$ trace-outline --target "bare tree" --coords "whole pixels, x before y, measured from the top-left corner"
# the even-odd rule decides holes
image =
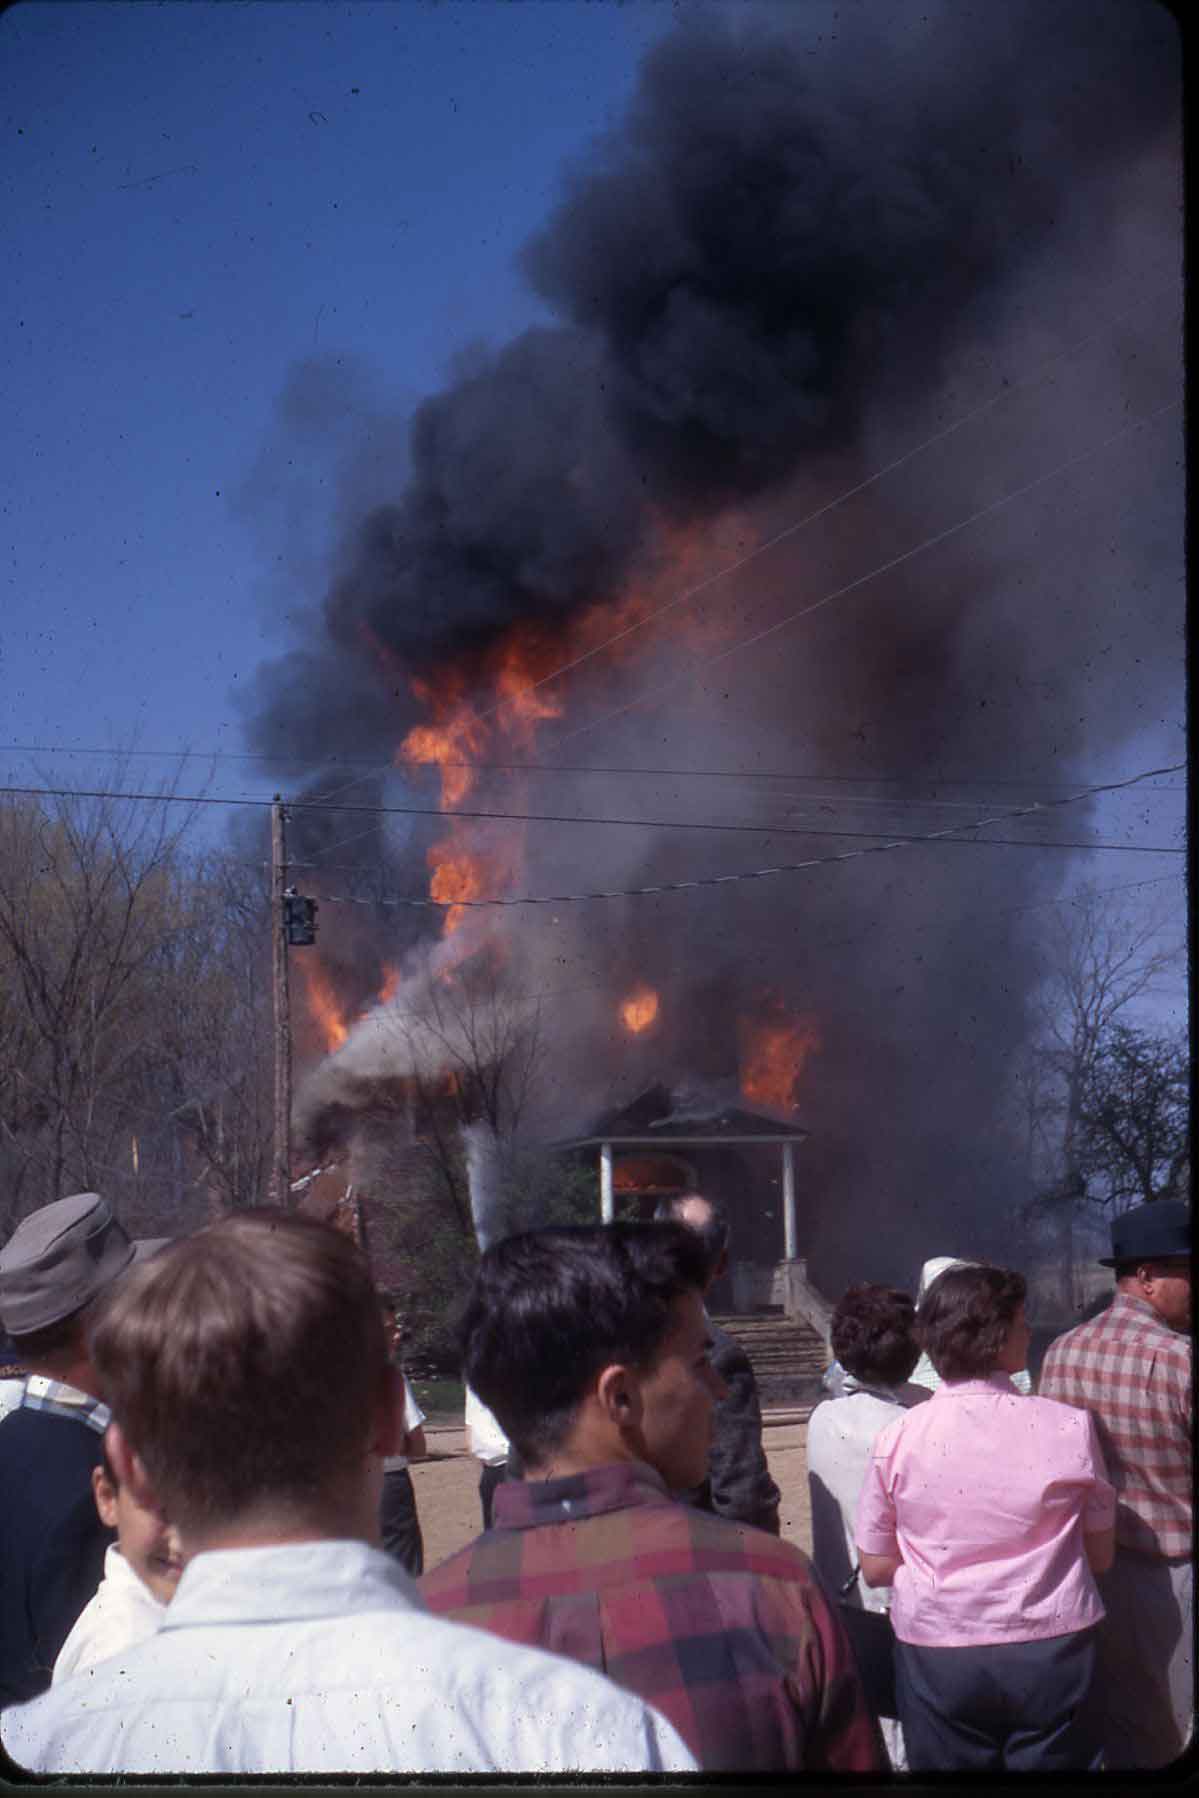
[[[1088,1139],[1083,1118],[1107,1044],[1127,1008],[1160,994],[1167,975],[1176,970],[1183,952],[1182,936],[1163,906],[1135,912],[1090,894],[1055,912],[1048,922],[1045,952],[1046,969],[1037,1010],[1038,1036],[1020,1072],[1028,1136],[1031,1196],[1026,1214],[1056,1220],[1063,1273],[1063,1298],[1071,1310],[1075,1303],[1076,1222],[1084,1212],[1115,1202],[1114,1189],[1103,1192],[1088,1180]]]
[[[487,1126],[507,1157],[534,1089],[544,1050],[539,1003],[521,998],[507,970],[491,953],[484,952],[449,972],[430,977],[394,1018],[393,1027],[403,1036],[412,1070],[413,1121],[463,1237],[474,1232],[462,1137],[462,1126],[477,1123]]]
[[[15,798],[0,803],[0,983],[5,993],[0,1032],[0,1140],[5,1178],[0,1213],[4,1222],[75,1187],[90,1187],[137,1159],[136,1134],[129,1129],[133,1090],[152,1051],[155,1031],[152,967],[163,942],[178,928],[172,896],[190,810],[170,807],[167,790],[152,804],[123,798]]]
[[[151,801],[124,796],[118,776],[112,796],[23,798],[0,803],[0,1231],[24,1213],[71,1190],[96,1187],[117,1204],[127,1224],[148,1235],[196,1221],[211,1209],[259,1199],[270,1115],[262,1103],[268,997],[262,972],[265,904],[261,878],[222,853],[191,854],[186,843],[196,809],[176,801],[170,782]]]
[[[183,1203],[182,1182],[203,1183],[213,1204],[232,1209],[262,1203],[266,1192],[273,1130],[269,945],[269,881],[265,867],[248,866],[223,853],[211,852],[197,862],[187,892],[179,897],[182,929],[165,942],[159,961],[163,992],[160,1077],[162,1107],[186,1153],[173,1152],[173,1172],[176,1208]]]
[[[1160,1037],[1116,1021],[1105,1029],[1085,1076],[1080,1097],[1075,1142],[1079,1170],[1088,1202],[1115,1211],[1159,1199],[1185,1197],[1189,1189],[1190,1143],[1189,1058],[1184,1042]]]

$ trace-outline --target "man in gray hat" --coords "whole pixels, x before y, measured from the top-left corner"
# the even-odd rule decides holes
[[[1097,1578],[1107,1615],[1098,1628],[1094,1701],[1101,1714],[1106,1769],[1165,1767],[1182,1753],[1192,1727],[1194,1706],[1193,1634],[1192,1351],[1190,1329],[1190,1207],[1182,1201],[1157,1201],[1124,1213],[1112,1222],[1112,1255],[1101,1260],[1116,1271],[1116,1294],[1106,1310],[1051,1343],[1042,1369],[1040,1395],[1087,1409],[1095,1419],[1110,1478],[1117,1489],[1116,1558],[1109,1572]]]
[[[92,1304],[134,1261],[135,1246],[100,1195],[88,1192],[59,1200],[24,1218],[0,1253],[0,1325],[12,1338],[27,1376],[21,1404],[0,1421],[0,1706],[30,1698],[49,1686],[54,1661],[74,1622],[99,1585],[106,1549],[114,1534],[100,1523],[92,1493],[91,1470],[100,1463],[109,1410],[97,1399],[98,1383],[84,1332]]]

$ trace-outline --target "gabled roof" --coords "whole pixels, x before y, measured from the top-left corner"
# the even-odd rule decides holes
[[[734,1103],[731,1093],[709,1089],[701,1093],[674,1091],[659,1083],[647,1089],[629,1104],[596,1120],[588,1134],[555,1144],[560,1150],[596,1147],[608,1142],[614,1146],[701,1145],[707,1143],[799,1142],[807,1139],[810,1132],[787,1120],[780,1113]]]

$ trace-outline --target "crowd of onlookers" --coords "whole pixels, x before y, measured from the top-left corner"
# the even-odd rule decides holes
[[[23,1220],[0,1253],[0,1315],[13,1363],[0,1383],[0,1742],[18,1768],[41,1774],[976,1772],[1163,1768],[1184,1752],[1194,1712],[1189,1206],[1160,1201],[1113,1221],[1111,1304],[1052,1343],[1032,1391],[1023,1276],[988,1264],[942,1257],[926,1265],[916,1298],[883,1285],[853,1285],[832,1313],[832,1363],[807,1432],[814,1556],[782,1538],[752,1367],[704,1304],[727,1265],[729,1228],[719,1204],[693,1193],[662,1204],[655,1220],[511,1235],[483,1254],[459,1326],[469,1441],[480,1463],[481,1535],[427,1572],[408,1461],[424,1453],[424,1418],[400,1366],[396,1309],[347,1235],[287,1211],[242,1211],[178,1241],[135,1244],[96,1193],[62,1199]]]

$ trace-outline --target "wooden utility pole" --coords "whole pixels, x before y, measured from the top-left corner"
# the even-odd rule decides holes
[[[272,916],[272,960],[274,1015],[274,1143],[271,1188],[273,1202],[280,1207],[289,1207],[291,1203],[290,1115],[291,1111],[291,1035],[288,972],[288,954],[284,899],[287,873],[286,862],[285,811],[280,795],[275,795],[272,811],[271,900]]]

